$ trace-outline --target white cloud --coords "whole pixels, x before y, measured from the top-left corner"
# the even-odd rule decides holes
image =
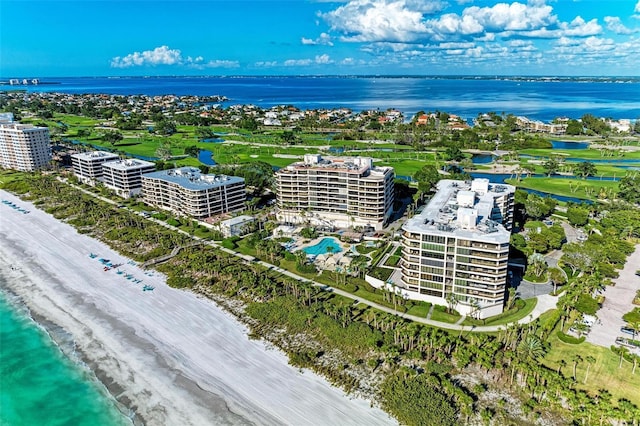
[[[423,13],[418,9],[410,9],[407,4],[414,6],[419,2],[400,0],[354,0],[334,10],[320,15],[330,26],[332,30],[344,34],[344,39],[348,41],[386,41],[403,42],[415,40],[418,35],[426,31],[423,19]],[[421,3],[425,8],[425,2]]]
[[[323,65],[330,64],[334,62],[327,53],[322,55],[318,55],[313,59],[291,59],[284,61],[283,65],[288,67],[299,66],[309,66],[315,64],[319,65]]]
[[[276,61],[259,61],[255,63],[255,66],[260,67],[274,67],[278,65],[278,62]]]
[[[206,68],[235,68],[240,66],[239,62],[237,61],[223,60],[209,60],[205,65]]]
[[[138,66],[175,65],[181,65],[198,68],[217,68],[221,67],[228,68],[240,66],[237,61],[217,60],[211,60],[205,63],[203,56],[197,56],[194,58],[190,56],[184,57],[179,49],[170,49],[168,46],[164,45],[151,50],[130,53],[123,57],[117,56],[111,59],[111,67],[118,68],[126,68]]]
[[[117,56],[112,59],[111,64],[112,67],[121,68],[125,68],[134,66],[153,65],[172,65],[182,63],[181,51],[176,49],[170,49],[168,46],[164,45],[154,49],[141,52],[134,52],[122,57]]]
[[[607,29],[617,34],[622,34],[626,35],[631,34],[637,31],[632,30],[626,27],[621,21],[619,17],[605,16],[604,20],[607,25]]]
[[[332,46],[334,45],[329,34],[322,32],[319,37],[315,39],[310,39],[303,37],[300,42],[304,45],[323,45]]]
[[[315,57],[315,63],[318,64],[329,64],[333,62],[329,56],[330,55],[324,54],[323,55],[319,55]]]
[[[554,25],[557,21],[557,17],[552,14],[552,7],[541,3],[532,2],[526,5],[521,3],[516,2],[511,4],[499,3],[491,7],[481,7],[474,6],[467,8],[463,11],[463,17],[469,17],[488,30],[507,31],[516,31],[536,29],[545,26]]]
[[[639,0],[637,4],[635,5],[634,12],[639,13],[640,15],[640,0]]]

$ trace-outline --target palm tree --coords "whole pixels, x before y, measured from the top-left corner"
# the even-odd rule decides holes
[[[529,334],[522,340],[518,346],[518,352],[527,358],[533,361],[543,356],[547,352],[542,342],[539,337],[533,334]]]
[[[622,366],[622,363],[624,359],[624,356],[628,354],[629,352],[628,348],[624,347],[625,346],[621,346],[617,349],[619,349],[620,357],[619,364],[619,368],[623,367]]]
[[[576,354],[572,356],[573,368],[573,377],[575,381],[576,379],[576,371],[578,363],[582,362],[583,360],[583,358],[578,354]]]
[[[561,369],[565,367],[566,367],[567,363],[564,359],[562,359],[559,361],[558,368],[558,374],[561,374]]]
[[[592,356],[589,355],[585,358],[587,362],[587,367],[585,375],[585,378],[583,383],[586,384],[587,382],[588,377],[590,368],[590,366],[596,362],[596,359]]]

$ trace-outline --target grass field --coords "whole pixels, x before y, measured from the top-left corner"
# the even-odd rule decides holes
[[[550,177],[528,177],[517,183],[514,179],[508,179],[507,183],[513,184],[520,188],[530,189],[552,194],[583,199],[594,200],[596,199],[601,190],[617,192],[618,182],[612,181],[589,180],[575,179],[562,179]]]
[[[631,374],[633,365],[624,359],[620,368],[620,358],[609,349],[585,342],[575,345],[565,343],[560,341],[554,331],[549,339],[551,350],[543,360],[543,364],[552,369],[557,370],[562,359],[567,363],[560,371],[567,377],[573,377],[573,356],[578,355],[582,358],[577,367],[577,387],[589,391],[608,390],[614,398],[625,398],[640,406],[640,367],[636,370],[635,374]],[[592,357],[596,360],[589,368],[589,373],[586,383],[584,383],[588,363],[586,359],[587,355]]]

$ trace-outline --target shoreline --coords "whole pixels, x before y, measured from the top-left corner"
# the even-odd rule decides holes
[[[212,301],[191,292],[169,288],[158,271],[150,276],[99,241],[78,233],[70,226],[39,210],[30,203],[1,190],[1,196],[27,208],[32,213],[24,215],[9,208],[0,212],[0,254],[17,269],[9,271],[9,289],[19,297],[35,318],[44,318],[72,335],[82,360],[119,403],[131,408],[142,424],[204,425],[209,424],[392,424],[397,423],[380,409],[371,408],[371,402],[349,396],[311,371],[301,371],[289,365],[286,355],[263,340],[249,340],[247,327]],[[112,271],[105,271],[99,261],[90,257],[90,252],[124,265],[120,267],[143,281],[135,284]],[[155,291],[142,292],[142,284],[154,285]]]

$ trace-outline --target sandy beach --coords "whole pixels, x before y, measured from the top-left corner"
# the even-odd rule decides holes
[[[27,215],[0,203],[0,270],[10,284],[6,290],[16,294],[38,319],[49,321],[71,334],[83,359],[119,402],[135,413],[134,419],[137,424],[160,425],[278,425],[378,425],[397,424],[385,412],[371,406],[369,401],[350,397],[312,372],[299,370],[288,365],[286,356],[279,350],[260,340],[250,340],[245,326],[212,302],[187,291],[177,290],[167,287],[164,275],[146,272],[99,241],[77,233],[75,229],[1,189],[0,197],[30,211]],[[122,266],[105,271],[100,258]],[[143,291],[143,285],[153,285],[154,291]]]

